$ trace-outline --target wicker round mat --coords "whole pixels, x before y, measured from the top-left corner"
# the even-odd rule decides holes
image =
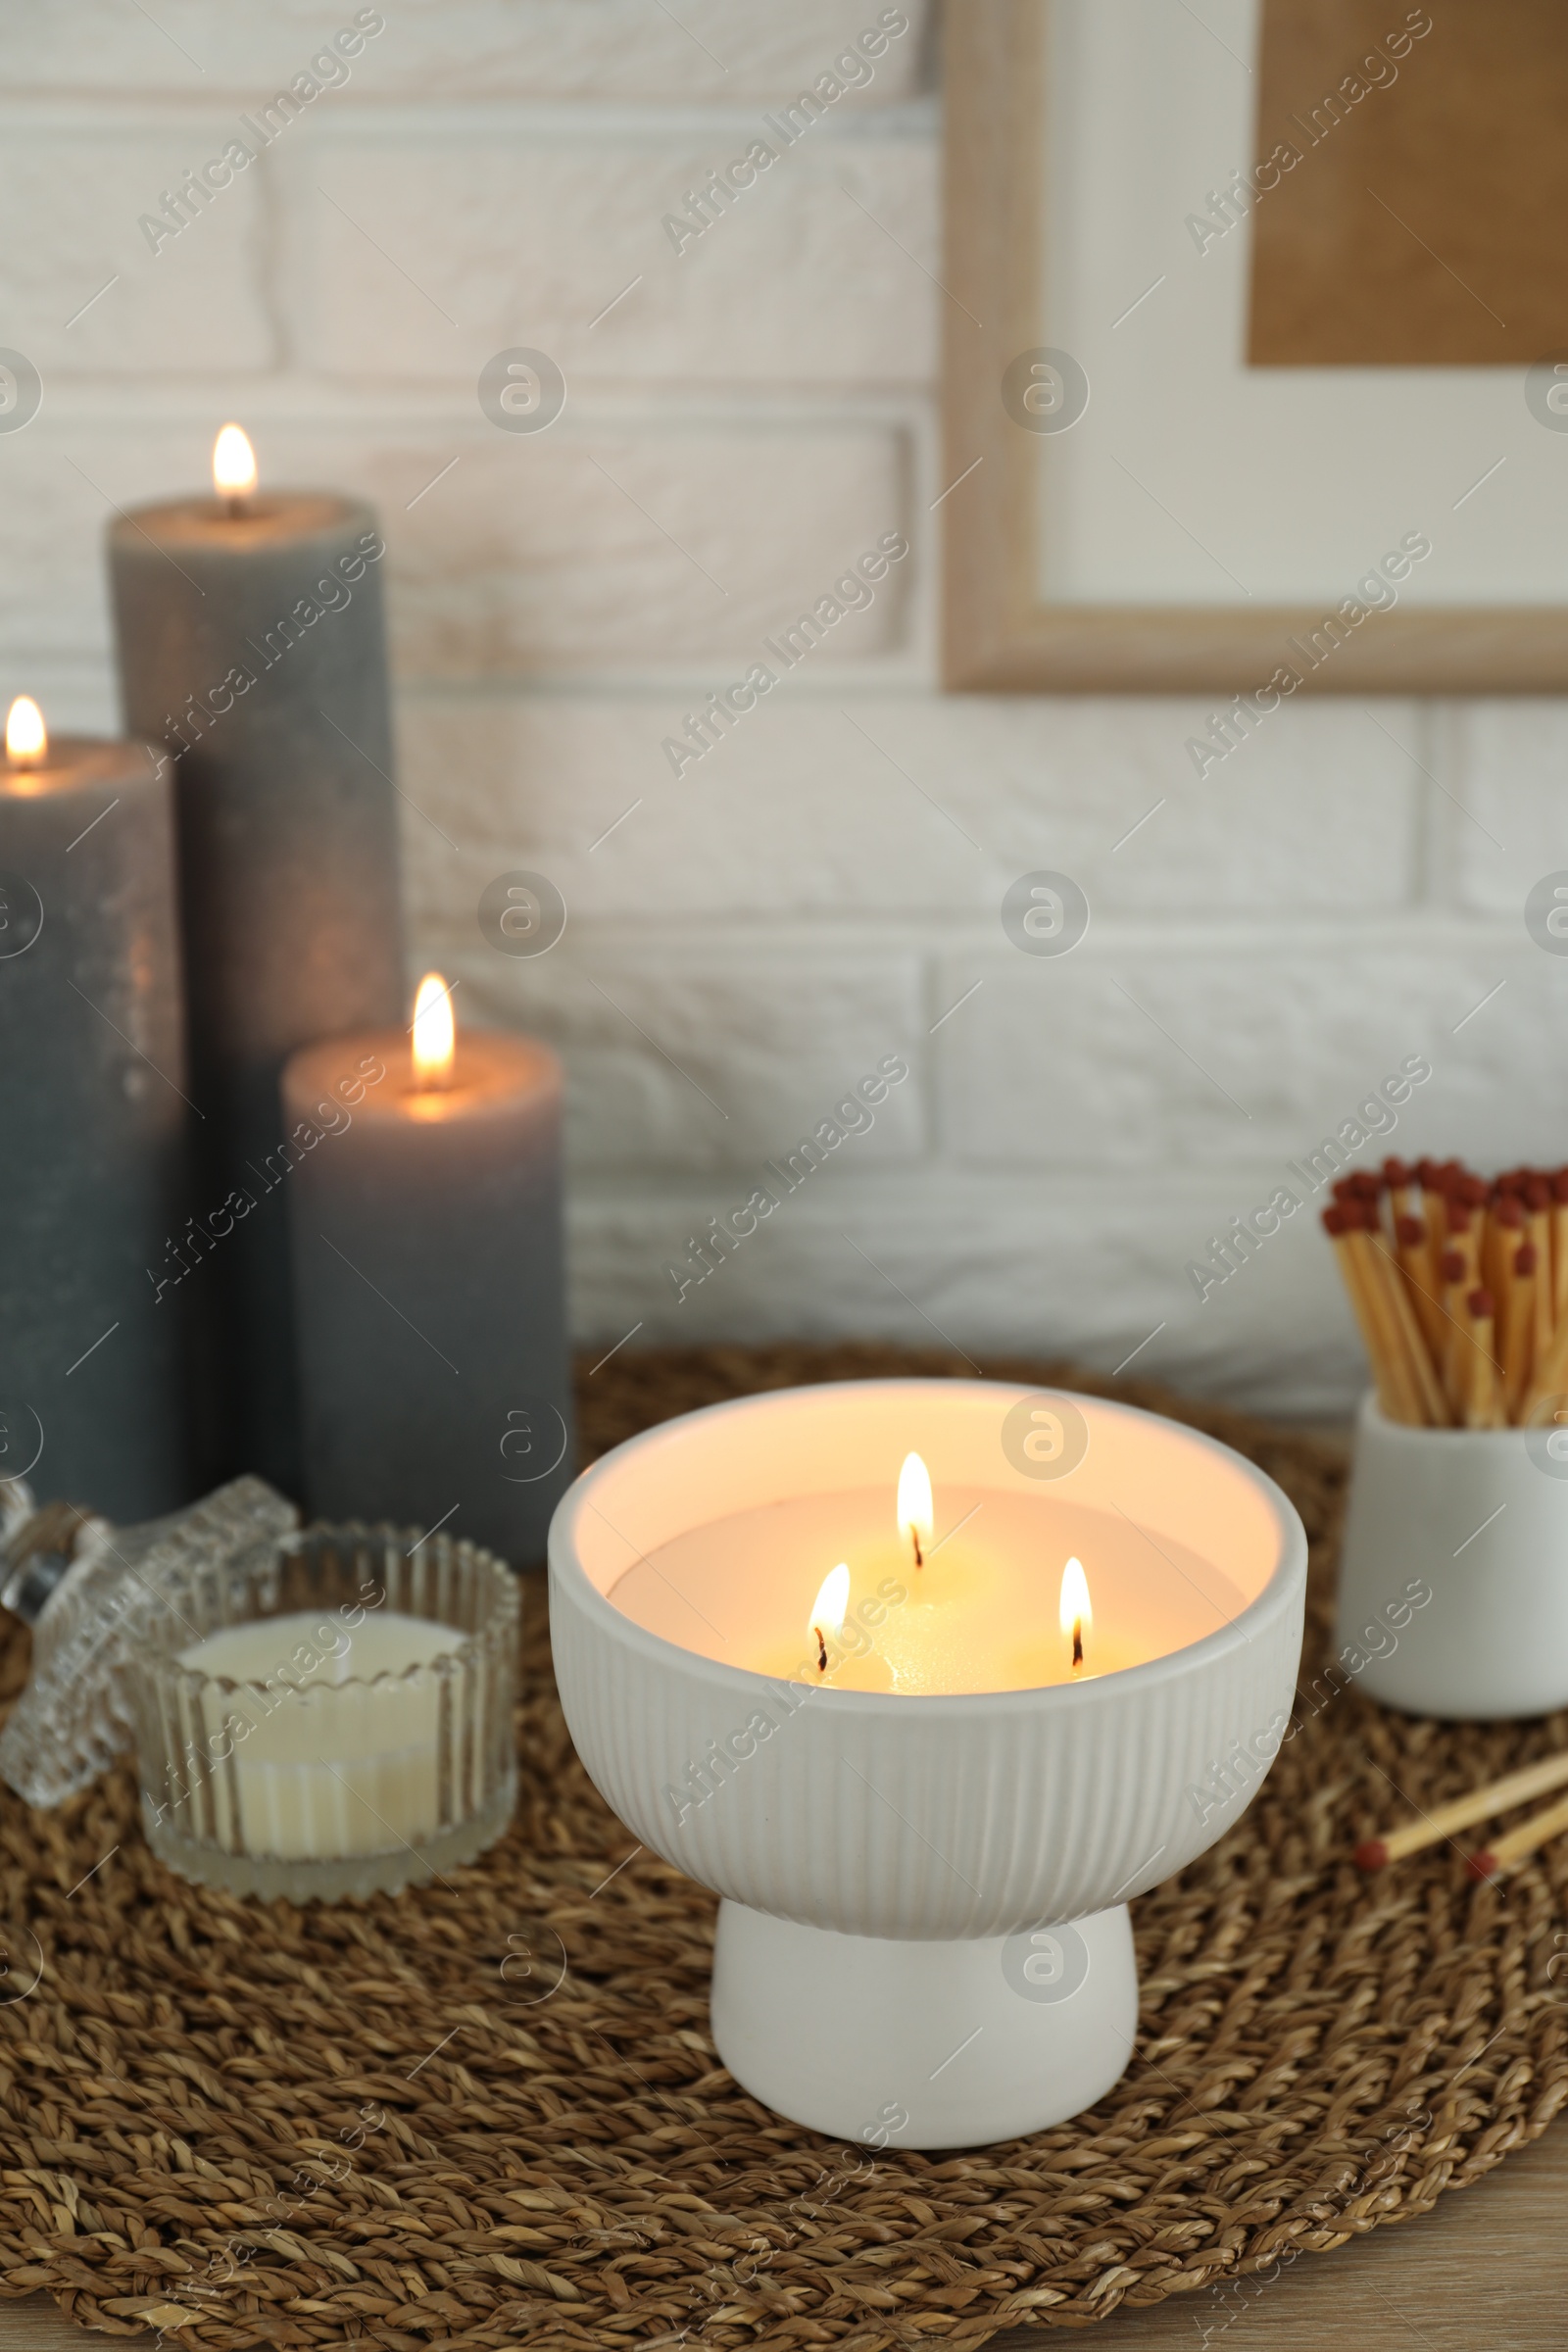
[[[451,1885],[310,1912],[196,1891],[159,1865],[139,1836],[130,1775],[119,1770],[59,1814],[33,1814],[0,1791],[0,1899],[9,1973],[0,1980],[0,2292],[46,2290],[83,2323],[180,2345],[652,2347],[974,2345],[1017,2323],[1073,2325],[1261,2269],[1424,2209],[1543,2131],[1568,2092],[1564,2014],[1555,1984],[1568,1839],[1497,1888],[1473,1884],[1446,1844],[1364,1882],[1347,1859],[1356,1837],[1560,1743],[1568,1720],[1492,1729],[1405,1721],[1309,1680],[1320,1659],[1344,1469],[1334,1446],[1140,1388],[1076,1383],[1172,1412],[1250,1453],[1292,1494],[1313,1542],[1313,1593],[1298,1726],[1253,1806],[1218,1847],[1134,1908],[1144,1987],[1140,2051],[1117,2088],[1090,2115],[1025,2141],[956,2156],[842,2146],[781,2121],[735,2088],[707,2034],[712,1897],[632,1844],[596,1796],[571,1752],[550,1678],[543,1590],[531,1580],[520,1739],[525,1788],[512,1835]],[[750,1389],[858,1374],[965,1371],[956,1360],[880,1348],[774,1348],[620,1357],[582,1385],[588,1453],[666,1415]],[[25,1637],[12,1625],[0,1692],[21,1686]],[[995,1363],[988,1371],[1037,1382],[1040,1367]]]

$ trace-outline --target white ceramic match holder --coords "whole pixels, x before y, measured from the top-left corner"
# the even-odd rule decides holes
[[[1359,1410],[1340,1580],[1334,1671],[1382,1702],[1410,1713],[1468,1720],[1511,1719],[1545,1714],[1568,1703],[1568,1420],[1531,1429],[1435,1430],[1391,1422],[1370,1394]]]
[[[710,2012],[716,2046],[737,2082],[778,2113],[823,2132],[876,2144],[952,2148],[1046,2129],[1092,2104],[1121,2076],[1132,2053],[1139,1995],[1127,1902],[1206,1850],[1256,1794],[1259,1770],[1224,1779],[1226,1758],[1272,1753],[1292,1704],[1302,1628],[1307,1544],[1297,1512],[1272,1481],[1230,1449],[1175,1423],[1097,1398],[961,1381],[840,1383],[745,1398],[670,1421],[617,1447],[578,1480],[558,1508],[550,1535],[551,1631],[561,1696],[578,1753],[607,1801],[642,1843],[721,1895]],[[1054,1621],[1059,1555],[1052,1519],[1066,1501],[1127,1522],[1130,1567],[1111,1576],[1104,1613],[1160,1609],[1181,1556],[1212,1562],[1214,1590],[1240,1599],[1202,1638],[1139,1665],[1054,1686],[932,1695],[813,1688],[738,1664],[775,1602],[776,1572],[736,1549],[698,1592],[711,1655],[636,1623],[614,1595],[632,1568],[655,1574],[687,1531],[811,1492],[829,1498],[893,1474],[908,1446],[924,1454],[936,1488],[1037,1511],[1043,1607]],[[710,1797],[691,1802],[693,1762],[706,1763]],[[1057,1447],[1040,1429],[1080,1431],[1082,1449]]]

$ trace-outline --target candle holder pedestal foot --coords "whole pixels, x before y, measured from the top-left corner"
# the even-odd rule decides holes
[[[1049,2128],[1089,2108],[1114,2085],[1131,2058],[1138,2012],[1137,1974],[1128,1909],[1123,1904],[1078,1920],[995,1938],[898,1940],[850,1935],[784,1920],[725,1899],[718,1910],[710,2020],[719,2054],[739,2084],[772,2110],[802,2125],[862,2145],[943,2149],[996,2143]]]

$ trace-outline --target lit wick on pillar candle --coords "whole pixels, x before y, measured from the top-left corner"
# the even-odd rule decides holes
[[[1088,1583],[1081,1561],[1071,1556],[1066,1563],[1061,1580],[1059,1606],[1059,1626],[1064,1637],[1070,1636],[1072,1646],[1072,1672],[1075,1677],[1084,1669],[1084,1633],[1093,1628],[1093,1614]]]
[[[411,1037],[411,1057],[415,1087],[425,1092],[451,1089],[456,1050],[456,1032],[450,988],[438,972],[425,974],[416,992]]]
[[[931,1482],[925,1463],[917,1452],[910,1451],[902,1465],[898,1488],[897,1510],[900,1527],[911,1544],[915,1568],[923,1569],[926,1550],[931,1546],[934,1530],[934,1507]]]
[[[24,694],[14,700],[8,712],[5,737],[7,761],[12,768],[32,769],[41,765],[47,753],[47,733],[42,713],[37,703]]]
[[[241,518],[249,510],[249,501],[257,486],[258,468],[252,444],[242,428],[234,423],[225,423],[215,440],[212,465],[215,492],[224,503],[226,514],[231,518]]]
[[[821,1585],[810,1614],[809,1631],[817,1645],[819,1674],[827,1673],[828,1661],[826,1635],[831,1634],[836,1641],[842,1629],[849,1602],[851,1579],[848,1564],[841,1562],[831,1570]]]

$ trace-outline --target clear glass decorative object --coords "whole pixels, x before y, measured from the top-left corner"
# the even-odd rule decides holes
[[[304,1901],[397,1890],[473,1859],[506,1831],[516,1796],[513,1723],[520,1610],[517,1580],[494,1554],[458,1540],[352,1526],[308,1528],[233,1564],[210,1566],[135,1622],[127,1677],[135,1722],[144,1825],[153,1849],[186,1878],[240,1893]]]
[[[33,1627],[33,1652],[29,1681],[0,1736],[0,1776],[31,1805],[52,1808],[86,1787],[131,1742],[133,1721],[128,1682],[129,1648],[136,1632],[165,1611],[185,1609],[187,1593],[205,1579],[246,1576],[248,1564],[269,1558],[299,1519],[294,1506],[258,1478],[241,1477],[181,1511],[137,1526],[118,1527],[75,1506],[58,1503],[37,1508],[24,1481],[0,1483],[0,1602]]]

